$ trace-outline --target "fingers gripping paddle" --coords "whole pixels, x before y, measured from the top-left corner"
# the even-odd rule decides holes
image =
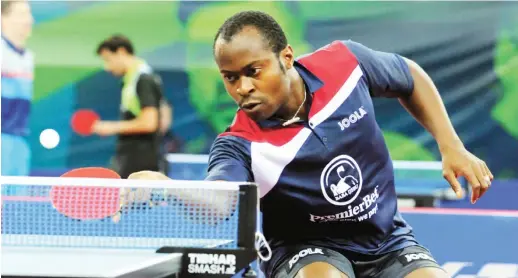
[[[99,187],[85,186],[53,186],[50,192],[50,198],[53,206],[58,212],[71,218],[83,220],[90,220],[101,219],[112,216],[118,213],[121,205],[120,200],[120,188],[108,187],[101,187],[109,185],[101,183]],[[60,177],[93,178],[119,179],[121,178],[116,172],[109,169],[97,167],[89,167],[71,170]]]
[[[99,120],[99,115],[93,111],[85,109],[82,109],[75,112],[72,117],[71,122],[72,129],[77,133],[81,135],[90,135],[92,132],[93,125]]]

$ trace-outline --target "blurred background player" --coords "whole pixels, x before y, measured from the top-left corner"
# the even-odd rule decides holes
[[[2,158],[1,171],[2,175],[16,175],[25,176],[29,175],[30,167],[31,151],[26,138],[29,134],[29,120],[33,90],[34,60],[33,53],[25,48],[32,31],[33,19],[28,1],[1,1],[1,8],[2,53],[1,78],[1,147]]]
[[[125,178],[133,172],[141,170],[151,170],[164,172],[166,168],[162,150],[162,135],[170,126],[172,119],[170,106],[163,97],[161,79],[154,74],[150,66],[143,60],[135,56],[133,44],[128,38],[122,35],[113,35],[100,43],[97,49],[97,54],[103,59],[106,70],[116,76],[122,77],[121,98],[121,121],[98,121],[93,128],[93,132],[101,136],[118,135],[115,157],[112,160],[112,168]]]

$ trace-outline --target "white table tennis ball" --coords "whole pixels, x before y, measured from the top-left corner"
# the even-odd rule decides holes
[[[53,129],[46,129],[41,132],[39,137],[41,145],[47,149],[52,149],[56,147],[59,144],[60,138],[59,134]]]

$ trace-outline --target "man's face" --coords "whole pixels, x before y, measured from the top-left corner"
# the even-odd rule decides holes
[[[262,36],[254,27],[246,27],[227,42],[220,38],[217,41],[215,47],[215,59],[223,78],[226,90],[229,94],[245,113],[251,118],[256,121],[264,120],[269,118],[277,112],[287,101],[290,95],[290,80],[286,72],[293,64],[293,54],[290,46],[286,47],[278,56],[269,48]]]
[[[124,75],[126,71],[126,67],[124,62],[125,53],[120,49],[115,52],[111,52],[111,51],[107,49],[103,49],[99,54],[103,61],[104,65],[104,69],[109,72],[116,76],[122,76]]]
[[[16,34],[18,36],[24,41],[28,39],[31,34],[34,20],[31,11],[28,1],[17,1],[19,2],[14,2],[10,5],[8,10],[2,13],[1,20],[2,26],[2,30],[10,30],[6,31],[12,34]]]

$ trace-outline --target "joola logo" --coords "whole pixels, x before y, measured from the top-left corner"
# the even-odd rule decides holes
[[[414,253],[412,254],[405,254],[405,257],[407,262],[411,262],[415,260],[432,260],[434,259],[427,254],[425,253]]]
[[[356,122],[364,117],[367,113],[363,106],[356,111],[348,116],[344,118],[340,121],[338,123],[339,126],[342,131],[346,129],[352,124],[356,123]]]
[[[411,263],[415,261],[427,260],[430,261],[435,261],[432,257],[425,253],[408,253],[410,254],[405,254],[398,257],[399,261],[404,265],[410,264]]]
[[[290,259],[289,264],[289,269],[291,269],[295,263],[297,263],[299,259],[306,257],[307,255],[311,255],[318,254],[324,255],[324,254],[321,248],[307,248],[303,250],[302,250]]]

